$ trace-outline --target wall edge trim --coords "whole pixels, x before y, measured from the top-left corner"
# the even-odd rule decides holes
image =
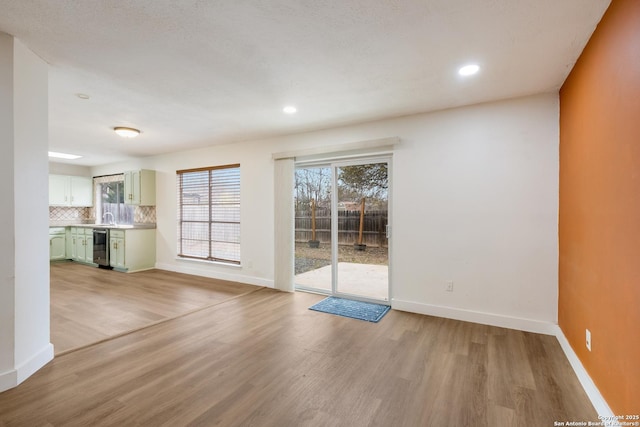
[[[476,311],[443,306],[419,303],[396,299],[392,299],[392,309],[458,320],[523,331],[543,334],[548,335],[556,335],[557,324],[551,322],[536,320]]]
[[[14,369],[0,373],[0,392],[16,387],[48,363],[54,358],[54,349],[53,344],[49,343],[27,360],[19,365]]]
[[[219,271],[192,265],[182,265],[178,266],[162,262],[160,263],[156,263],[155,268],[180,273],[194,275],[216,279],[223,280],[232,281],[240,283],[266,287],[270,288],[274,288],[274,281],[267,279],[239,274],[229,273],[224,273]]]
[[[11,370],[0,373],[0,392],[2,392],[10,389],[16,387],[18,384],[17,378],[18,376],[16,369]]]
[[[54,348],[52,343],[48,343],[28,359],[16,367],[17,379],[17,386],[47,364],[54,359]]]
[[[560,327],[556,324],[556,337],[567,358],[583,388],[599,416],[609,419],[615,415],[609,406],[597,387],[580,361]]]

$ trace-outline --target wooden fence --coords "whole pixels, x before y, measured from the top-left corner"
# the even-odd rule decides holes
[[[384,211],[365,211],[363,229],[363,243],[369,246],[376,247],[387,247],[388,243],[386,236],[386,226],[388,223],[388,213],[385,209]],[[359,231],[360,211],[338,211],[338,244],[352,244],[357,243]],[[295,242],[306,242],[311,239],[312,234],[311,223],[311,211],[298,211],[295,215]],[[331,241],[331,220],[330,211],[325,209],[318,209],[316,212],[316,239],[323,243],[327,243]]]

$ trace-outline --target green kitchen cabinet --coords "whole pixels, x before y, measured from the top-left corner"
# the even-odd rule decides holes
[[[70,247],[71,247],[71,254],[70,258],[75,261],[84,263],[93,264],[93,232],[92,228],[75,227],[71,227],[70,235],[72,240]]]
[[[154,206],[156,202],[155,170],[142,170],[128,171],[124,173],[124,178],[125,204],[145,206]]]
[[[112,230],[110,236],[110,249],[109,254],[110,266],[116,269],[125,269],[125,232],[122,230]]]
[[[69,258],[73,260],[77,260],[77,228],[73,227],[70,228],[70,229],[68,242],[69,240],[68,247],[69,251],[68,252]]]
[[[49,175],[49,205],[54,206],[69,206],[70,202],[69,198],[70,186],[70,181],[68,176],[56,175]]]
[[[93,180],[90,178],[78,176],[54,175],[49,175],[49,206],[56,206],[88,207],[93,206]]]
[[[70,182],[71,206],[86,207],[93,206],[93,179],[84,177],[74,176],[70,176]]]
[[[50,261],[58,260],[62,260],[66,259],[66,242],[65,227],[52,227],[49,232],[50,242]]]
[[[128,229],[126,230],[111,230],[110,235],[110,252],[109,257],[111,266],[115,271],[128,272],[140,271],[155,268],[155,259],[156,229]]]

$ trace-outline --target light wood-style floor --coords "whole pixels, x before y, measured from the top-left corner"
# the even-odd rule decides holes
[[[0,394],[0,426],[352,426],[553,426],[555,421],[597,420],[597,416],[554,337],[402,312],[392,310],[377,324],[307,310],[323,296],[304,293],[283,293],[268,289],[261,289],[208,308],[60,356],[16,388]],[[157,285],[162,287],[163,275],[158,274]]]
[[[152,270],[127,274],[88,266],[72,262],[51,263],[50,307],[51,313],[51,339],[56,355],[172,318],[252,292],[261,288],[254,286],[159,270]]]

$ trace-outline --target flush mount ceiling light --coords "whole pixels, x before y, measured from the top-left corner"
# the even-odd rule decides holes
[[[139,135],[140,134],[140,130],[134,128],[124,127],[114,127],[114,131],[120,136],[126,138],[133,138]]]
[[[468,76],[476,74],[479,71],[480,67],[476,64],[470,64],[462,67],[458,70],[458,74],[462,76]]]
[[[90,96],[86,94],[82,93],[77,93],[76,95],[79,99],[86,100],[90,99]]]
[[[286,114],[294,114],[297,112],[297,108],[295,106],[289,105],[290,106],[286,106],[283,108],[283,112]]]
[[[73,160],[81,158],[83,156],[70,154],[55,152],[48,152],[48,156],[54,158]]]

